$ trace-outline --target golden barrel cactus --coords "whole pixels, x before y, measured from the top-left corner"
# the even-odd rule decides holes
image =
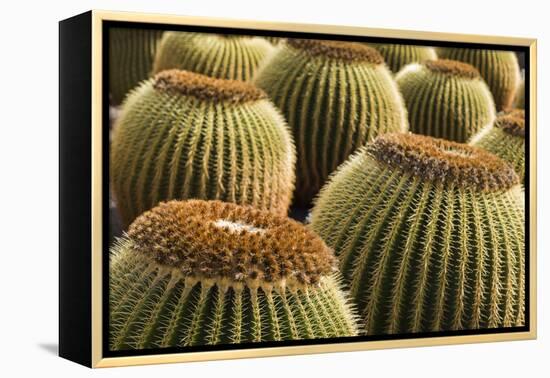
[[[163,203],[137,218],[132,224],[127,234],[112,247],[110,258],[109,325],[109,345],[112,350],[120,350],[242,343],[354,336],[357,332],[354,313],[334,273],[335,259],[331,251],[319,237],[299,223],[269,212],[217,201],[188,200]]]
[[[411,132],[459,142],[465,142],[477,132],[494,121],[495,113],[495,106],[489,89],[475,68],[470,65],[456,61],[448,60],[433,60],[419,64],[415,63],[408,65],[397,74],[396,79],[407,106],[410,128]]]
[[[186,71],[168,70],[160,73],[142,85],[129,96],[116,123],[111,147],[110,170],[112,189],[125,226],[140,214],[164,200],[193,198],[216,199],[242,204],[247,204],[286,215],[291,200],[294,183],[295,149],[288,127],[281,114],[269,100],[264,92],[250,84],[238,81],[217,79]]]
[[[435,138],[411,134],[385,134],[361,149],[333,175],[329,183],[323,188],[312,212],[311,226],[336,253],[342,274],[363,320],[364,331],[368,334],[392,334],[452,330],[498,328],[525,325],[525,222],[523,194],[519,179],[511,166],[501,159],[479,148]]]
[[[274,103],[281,109],[293,132],[297,148],[297,179],[295,195],[297,205],[308,206],[332,171],[359,147],[380,134],[388,132],[403,132],[407,130],[406,111],[400,94],[390,72],[377,51],[363,44],[333,41],[289,39],[280,46],[277,51],[260,70],[254,82],[267,93]]]

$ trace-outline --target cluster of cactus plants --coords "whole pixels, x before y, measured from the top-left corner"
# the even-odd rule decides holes
[[[441,48],[403,44],[359,43],[322,40],[115,28],[109,31],[109,88],[112,105],[121,105],[113,115],[109,168],[113,213],[120,214],[122,231],[114,235],[109,261],[109,349],[120,350],[262,342],[523,326],[525,320],[525,224],[523,183],[525,175],[525,108],[517,59],[510,52],[475,49]],[[305,225],[286,216],[310,211]]]

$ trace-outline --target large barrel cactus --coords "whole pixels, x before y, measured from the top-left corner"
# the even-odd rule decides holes
[[[429,60],[433,60],[437,59],[436,51],[433,47],[414,45],[390,44],[373,44],[368,44],[378,50],[383,57],[385,62],[393,73],[399,72],[405,65],[413,63],[420,63]]]
[[[245,82],[217,79],[190,72],[177,70],[169,70],[160,73],[142,85],[129,96],[116,125],[111,147],[110,168],[112,187],[123,222],[126,226],[137,216],[163,200],[195,198],[216,199],[243,204],[248,204],[286,215],[290,203],[294,184],[295,151],[290,132],[282,116],[261,90]]]
[[[522,110],[512,110],[498,115],[493,125],[486,127],[473,137],[470,144],[484,149],[498,156],[512,165],[523,183],[525,172],[525,112]]]
[[[357,335],[355,317],[334,273],[335,259],[331,251],[320,238],[299,223],[266,211],[215,201],[189,200],[163,203],[137,218],[132,224],[127,235],[120,239],[111,250],[109,297],[109,345],[112,350],[143,349],[150,348],[340,337]]]
[[[218,78],[247,81],[251,79],[260,64],[267,54],[273,50],[272,44],[264,38],[251,36],[180,32],[166,32],[161,42],[155,59],[154,68],[155,73],[169,69],[179,69],[191,71]]]
[[[122,28],[113,28],[109,30],[109,91],[111,98],[111,103],[115,105],[121,104],[127,93],[142,81],[148,79],[151,73],[154,58],[158,44],[164,31],[148,29]]]
[[[440,58],[458,60],[472,65],[479,70],[480,74],[487,83],[493,95],[497,110],[507,110],[512,104],[516,91],[521,79],[520,75],[518,59],[514,52],[497,50],[456,48],[438,48],[437,53]]]
[[[264,90],[282,111],[293,131],[297,149],[297,181],[295,195],[297,205],[308,206],[330,173],[356,149],[379,134],[407,130],[406,111],[401,97],[390,72],[377,51],[363,44],[331,41],[288,39],[278,50],[259,72],[254,82]]]
[[[489,89],[475,68],[470,65],[456,61],[448,60],[435,60],[417,64],[408,65],[399,72],[396,79],[408,109],[409,123],[412,132],[464,143],[474,134],[494,121],[495,113],[495,106]]]
[[[367,334],[387,334],[519,326],[524,325],[525,301],[525,233],[523,194],[519,179],[511,166],[499,158],[479,148],[435,138],[411,134],[388,134],[379,137],[358,152],[336,172],[322,191],[313,210],[311,226],[335,252],[346,282],[362,316]]]

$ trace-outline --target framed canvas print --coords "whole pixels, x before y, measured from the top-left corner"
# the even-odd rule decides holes
[[[88,366],[99,367],[416,346],[527,339],[536,338],[536,40],[528,39],[317,25],[272,23],[159,15],[91,11],[60,22],[60,356]]]

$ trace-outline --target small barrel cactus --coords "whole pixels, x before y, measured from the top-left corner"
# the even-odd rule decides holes
[[[515,95],[513,106],[513,108],[518,109],[525,109],[525,82],[526,81],[522,80],[519,85]]]
[[[373,44],[368,44],[378,50],[383,57],[385,62],[393,73],[397,73],[406,65],[413,63],[420,63],[429,60],[433,60],[437,59],[436,51],[433,47],[413,45],[389,44]]]
[[[520,82],[520,75],[518,59],[514,52],[507,51],[480,49],[452,48],[438,48],[437,53],[440,58],[456,60],[464,62],[472,65],[479,70],[480,74],[487,83],[492,93],[497,110],[507,110],[511,106],[518,86]]]
[[[179,69],[191,71],[218,78],[248,81],[252,78],[261,62],[273,48],[272,44],[264,38],[250,36],[228,35],[201,33],[179,32],[166,32],[161,42],[155,59],[154,68],[155,73],[169,69]]]
[[[512,167],[501,159],[481,149],[467,145],[415,134],[386,134],[362,148],[335,173],[318,198],[312,213],[311,226],[336,253],[341,271],[362,316],[367,334],[387,334],[519,326],[524,324],[525,310],[525,222],[522,188]]]
[[[473,135],[484,127],[492,123],[495,117],[495,106],[489,89],[475,68],[470,65],[456,61],[448,60],[434,60],[418,64],[414,63],[405,67],[397,74],[396,79],[408,109],[409,123],[412,132],[450,140],[458,142],[465,142]]]
[[[193,198],[222,200],[242,204],[248,204],[282,214],[287,214],[294,186],[295,149],[288,127],[280,113],[266,97],[265,93],[251,84],[237,81],[217,79],[190,72],[178,70],[168,70],[160,73],[142,85],[129,96],[115,127],[111,148],[111,181],[115,199],[125,227],[141,213],[164,200]]]
[[[335,258],[331,251],[318,236],[299,223],[266,211],[217,201],[188,200],[163,203],[138,217],[132,224],[127,235],[118,240],[111,251],[110,263],[109,324],[109,343],[111,350],[118,350],[307,339],[355,336],[357,332],[355,316],[334,272]]]
[[[512,165],[523,183],[525,172],[525,112],[522,110],[513,110],[498,115],[493,125],[488,126],[482,130],[471,139],[470,144],[484,149],[498,156]]]
[[[124,99],[127,93],[142,81],[148,79],[151,74],[154,58],[158,44],[164,31],[156,30],[128,28],[113,28],[109,30],[109,91],[112,105],[119,105]]]
[[[308,207],[330,173],[356,149],[378,135],[387,132],[407,131],[406,111],[400,94],[389,70],[384,64],[381,55],[374,49],[362,44],[345,42],[289,39],[280,46],[275,54],[266,62],[254,81],[260,88],[264,89],[277,106],[281,109],[293,131],[298,153],[297,162],[296,204]]]

